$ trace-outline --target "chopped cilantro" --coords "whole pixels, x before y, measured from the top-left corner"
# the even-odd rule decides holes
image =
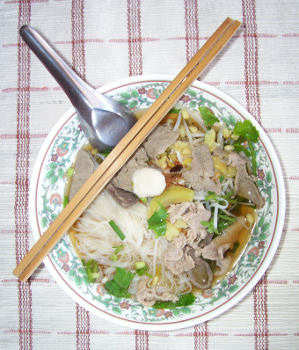
[[[115,220],[111,220],[110,219],[109,224],[111,227],[119,237],[122,240],[126,239],[125,238],[125,236],[121,229],[119,227],[114,221]]]
[[[248,142],[248,144],[251,156],[251,163],[252,171],[255,176],[257,175],[257,167],[256,152],[255,150],[252,142]]]
[[[234,148],[235,151],[239,153],[240,152],[244,152],[244,154],[248,157],[250,157],[251,153],[244,145],[242,145],[238,142],[237,142],[233,144]]]
[[[237,122],[234,128],[233,133],[236,135],[238,135],[244,140],[250,141],[255,143],[258,141],[259,133],[249,120],[246,120],[242,122]]]
[[[177,307],[188,306],[193,304],[196,298],[192,293],[190,293],[186,294],[180,295],[179,299],[177,302],[167,301],[157,301],[153,306],[153,308],[158,309],[173,309]]]
[[[127,298],[131,296],[128,292],[128,289],[132,280],[134,276],[135,275],[131,272],[126,270],[126,269],[119,267],[117,267],[113,279],[106,282],[104,286],[108,293],[117,297],[123,298]]]
[[[113,247],[114,251],[114,254],[118,254],[120,251],[124,249],[124,245],[120,244],[122,245],[116,246]]]
[[[114,148],[108,148],[103,151],[99,153],[101,154],[101,155],[106,158],[112,150]]]
[[[83,266],[85,267],[86,275],[87,273],[87,278],[89,283],[95,283],[98,279],[100,276],[100,272],[99,268],[98,263],[96,260],[92,259],[87,261],[83,259],[82,260]]]
[[[206,127],[209,128],[210,128],[217,122],[219,122],[219,120],[210,109],[204,106],[200,106],[202,107],[199,107],[199,111],[202,118]]]
[[[118,256],[116,254],[112,254],[109,258],[110,260],[116,262],[118,260]]]
[[[178,114],[179,114],[180,110],[176,108],[174,108],[170,109],[171,110],[167,113],[169,114],[173,114],[171,113]]]
[[[233,143],[234,149],[238,152],[243,152],[247,157],[251,159],[252,170],[254,175],[257,176],[257,170],[256,151],[253,144],[258,141],[259,133],[258,131],[252,124],[249,120],[244,120],[246,121],[236,123],[233,133],[240,136],[237,142]]]
[[[156,233],[156,237],[163,236],[165,235],[167,226],[166,221],[167,216],[168,218],[168,214],[165,208],[160,204],[160,208],[156,211],[154,213],[147,221],[148,223],[148,228],[152,230]]]
[[[222,182],[226,179],[225,178],[222,174],[219,178],[220,183],[224,183]]]
[[[208,201],[215,200],[213,201],[217,200],[218,197],[216,193],[211,191],[208,191],[206,196],[205,197],[205,201]]]
[[[114,253],[108,258],[111,260],[115,262],[116,261],[120,258],[119,257],[117,254],[125,247],[122,245],[118,245],[120,246],[113,247],[114,251]]]
[[[226,204],[225,199],[226,201],[226,198],[219,196],[214,192],[210,191],[208,191],[206,196],[205,197],[205,201],[213,201],[219,203],[217,204],[222,204],[222,203]]]
[[[140,276],[145,275],[148,270],[148,265],[146,263],[142,262],[136,262],[135,265],[136,273]]]
[[[218,210],[217,223],[217,228],[214,227],[214,211],[212,208],[212,215],[210,220],[208,221],[201,221],[201,225],[205,227],[208,232],[211,233],[218,235],[220,234],[233,223],[236,221],[236,218],[225,214],[221,209]]]
[[[138,197],[141,202],[146,205],[147,203],[147,198],[145,197]]]

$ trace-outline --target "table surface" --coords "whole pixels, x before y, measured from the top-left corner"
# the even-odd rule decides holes
[[[0,95],[2,114],[0,129],[1,156],[0,177],[0,349],[99,349],[106,345],[108,349],[240,349],[299,349],[299,253],[299,207],[299,141],[298,103],[299,83],[298,61],[299,35],[299,2],[295,0],[232,0],[228,1],[190,0],[118,1],[114,0],[2,0],[0,8],[1,31],[0,36],[0,64],[1,68]],[[33,163],[48,131],[71,105],[56,82],[20,41],[17,28],[26,23],[30,23],[42,31],[64,56],[88,82],[95,86],[133,75],[160,73],[175,74],[187,62],[206,39],[227,16],[240,20],[245,25],[225,51],[202,76],[201,80],[226,92],[248,109],[264,127],[274,144],[282,163],[287,187],[287,216],[281,244],[268,271],[252,292],[235,307],[216,319],[194,327],[178,331],[157,333],[127,329],[101,319],[91,314],[75,303],[59,288],[43,265],[29,283],[19,283],[12,274],[12,270],[31,245],[31,234],[28,219],[28,191]]]

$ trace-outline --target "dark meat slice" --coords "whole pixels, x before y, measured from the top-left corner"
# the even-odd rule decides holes
[[[213,279],[213,273],[208,263],[202,259],[198,257],[196,257],[194,261],[195,261],[195,267],[190,271],[188,273],[189,276],[193,285],[198,288],[204,290],[202,289],[207,289],[211,287]]]
[[[106,188],[112,196],[122,207],[126,208],[130,207],[138,202],[138,198],[137,197],[134,193],[127,191],[124,190],[120,188],[115,187],[111,182],[110,184],[108,184]]]
[[[248,174],[245,165],[242,166],[238,168],[237,169],[237,173],[235,179],[235,192],[240,196],[249,200],[256,205],[257,208],[262,208],[264,205],[265,201],[254,182]]]
[[[262,208],[265,202],[253,180],[248,174],[246,167],[247,161],[245,158],[234,152],[230,154],[229,159],[230,163],[238,169],[236,174],[234,188],[235,186],[235,193],[244,198],[249,200],[256,205],[257,208]]]
[[[146,152],[149,157],[154,159],[155,158],[160,154],[164,153],[168,147],[174,143],[175,143],[179,136],[179,131],[175,131],[171,130],[168,126],[164,125],[158,125],[143,144]]]
[[[134,172],[138,169],[143,168],[148,166],[147,163],[148,159],[146,154],[144,148],[141,146],[130,159],[122,168],[113,179],[112,182],[115,187],[122,189],[126,191],[132,192],[133,188],[132,187],[132,177]]]
[[[80,149],[77,155],[74,166],[74,173],[71,184],[70,189],[69,195],[69,199],[72,199],[73,197],[92,174],[95,170],[96,169],[95,162],[92,158],[88,152],[83,149]]]

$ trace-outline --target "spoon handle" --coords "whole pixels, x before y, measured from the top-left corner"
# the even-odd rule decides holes
[[[56,80],[69,98],[71,102],[80,114],[84,115],[86,114],[86,110],[99,103],[99,98],[95,96],[94,89],[84,81],[79,76],[65,61],[58,53],[45,39],[37,30],[28,25],[25,25],[20,28],[20,35],[30,48]]]

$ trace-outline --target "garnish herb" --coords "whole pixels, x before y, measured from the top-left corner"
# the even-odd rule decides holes
[[[217,122],[219,122],[219,120],[210,109],[204,106],[200,106],[202,107],[199,107],[199,111],[202,118],[206,127],[209,128],[210,128]]]
[[[169,114],[173,114],[171,113],[175,114],[179,114],[180,110],[176,108],[172,108],[168,113]]]
[[[192,305],[195,301],[196,297],[191,293],[186,294],[180,295],[179,299],[177,302],[167,301],[157,301],[153,306],[153,308],[158,309],[173,309],[177,307],[180,307]]]
[[[141,202],[146,205],[147,203],[147,198],[145,197],[138,197]]]
[[[114,248],[114,253],[108,258],[113,261],[117,261],[119,258],[119,256],[117,254],[125,247],[122,245],[120,245],[112,248]]]
[[[122,298],[129,298],[130,294],[128,293],[128,289],[132,280],[135,274],[125,269],[120,267],[116,267],[116,271],[112,280],[106,282],[104,286],[108,293],[117,297]]]
[[[214,226],[214,222],[215,208],[211,208],[212,213],[211,217],[209,221],[201,221],[201,224],[206,228],[208,232],[217,235],[221,234],[222,232],[234,222],[236,221],[236,218],[226,214],[222,209],[218,208],[217,221],[217,227]],[[219,196],[214,192],[208,191],[204,201],[210,201],[218,203],[220,206],[225,200],[230,204],[228,205],[236,204],[239,200],[234,196],[234,192],[232,191],[227,192],[224,196]]]
[[[202,226],[206,228],[209,233],[212,233],[218,235],[220,234],[233,223],[236,221],[236,218],[225,214],[220,208],[218,211],[218,215],[217,228],[214,227],[214,212],[212,215],[211,219],[208,221],[201,221]]]
[[[98,263],[96,260],[92,259],[87,261],[83,259],[82,260],[83,266],[85,267],[86,275],[87,273],[87,278],[89,283],[94,283],[98,280],[100,276],[100,272],[99,268]]]
[[[225,178],[222,174],[219,178],[220,183],[224,183],[222,182],[226,179]]]
[[[124,245],[121,245],[113,247],[114,251],[114,254],[118,254],[120,251],[124,249]]]
[[[205,197],[205,201],[211,201],[211,200],[215,201],[219,198],[218,197],[216,193],[212,191],[208,191],[206,196]]]
[[[160,208],[156,211],[154,213],[147,221],[148,223],[148,228],[152,230],[156,233],[156,237],[163,236],[165,235],[167,226],[166,221],[168,214],[165,208],[160,204]]]
[[[233,133],[239,136],[239,140],[233,144],[234,148],[237,152],[243,152],[247,157],[251,159],[252,170],[254,175],[257,176],[257,169],[256,152],[254,148],[254,143],[258,142],[259,132],[252,124],[249,120],[246,120],[242,122],[237,122],[234,128]],[[247,144],[245,145],[245,141]]]
[[[251,164],[253,173],[256,177],[257,173],[257,165],[256,156],[256,152],[255,150],[252,142],[248,142],[248,144],[251,156],[251,162],[252,160]]]
[[[148,265],[144,262],[137,262],[135,263],[135,267],[136,273],[140,276],[145,275],[147,273],[148,269]]]
[[[246,140],[255,143],[258,141],[259,133],[258,131],[252,124],[249,120],[246,120],[242,122],[237,122],[234,128],[233,133],[236,135],[240,136],[244,141]]]
[[[99,153],[101,154],[101,155],[106,158],[112,150],[112,148],[108,148],[103,151]]]
[[[244,146],[237,142],[236,142],[232,145],[234,146],[234,150],[237,152],[244,152],[244,154],[248,157],[252,156],[251,155],[251,152]]]
[[[110,219],[109,224],[111,227],[119,237],[122,240],[126,239],[125,238],[125,236],[121,229],[119,227],[114,221],[115,220],[111,220]]]

